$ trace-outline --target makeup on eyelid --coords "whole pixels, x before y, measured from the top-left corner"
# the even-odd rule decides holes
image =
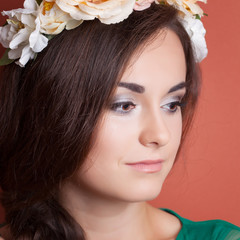
[[[131,98],[126,99],[126,98],[121,99],[121,97],[117,97],[120,99],[115,98],[115,100],[110,106],[110,110],[121,113],[122,114],[126,114],[130,112],[130,111],[134,109],[138,106],[132,98],[130,99]],[[166,99],[163,100],[163,103],[162,103],[158,106],[163,109],[166,109],[170,113],[174,113],[180,108],[184,107],[186,104],[187,103],[183,103],[182,100],[184,96],[184,94],[176,96],[171,96]],[[120,108],[121,106],[121,110],[117,110]],[[122,108],[125,107],[125,109]]]

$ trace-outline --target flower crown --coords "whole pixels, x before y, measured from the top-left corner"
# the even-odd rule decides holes
[[[98,18],[103,24],[112,24],[120,22],[127,18],[134,11],[141,11],[151,6],[151,3],[171,5],[175,7],[179,12],[179,18],[185,28],[191,39],[194,50],[196,62],[202,61],[206,56],[208,52],[205,39],[205,35],[206,31],[200,19],[205,14],[196,2],[200,1],[206,3],[207,0],[25,0],[24,4],[24,8],[16,9],[9,11],[3,11],[1,15],[8,16],[7,23],[2,27],[0,27],[0,42],[7,50],[0,61],[0,65],[6,65],[14,61],[23,68],[28,61],[35,58],[37,53],[41,52],[48,45],[48,41],[55,35],[59,34],[65,29],[69,30],[77,27],[85,20],[91,20]]]

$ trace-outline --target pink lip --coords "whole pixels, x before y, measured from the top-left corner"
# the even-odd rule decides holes
[[[159,172],[162,168],[162,166],[163,160],[143,160],[145,161],[141,161],[133,163],[129,163],[125,164],[136,170],[142,172],[148,173],[152,173]]]

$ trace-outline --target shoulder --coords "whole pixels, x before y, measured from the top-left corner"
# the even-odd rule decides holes
[[[240,228],[228,222],[221,220],[216,220],[200,221],[198,222],[189,220],[180,216],[176,213],[171,210],[167,209],[163,210],[178,217],[182,224],[182,228],[180,232],[179,233],[177,240],[185,239],[190,240],[200,239],[211,240],[239,240],[240,238]]]
[[[213,239],[217,239],[222,240],[220,239],[227,240],[239,240],[240,238],[240,228],[228,222],[221,220],[209,220],[202,223],[210,227],[206,228],[210,230],[212,235],[215,238]]]
[[[156,235],[158,239],[171,240],[176,238],[182,227],[182,225],[179,219],[175,216],[165,211],[156,208],[150,207],[150,216],[151,214],[150,220],[151,230],[153,234],[154,237],[150,239],[156,239]]]

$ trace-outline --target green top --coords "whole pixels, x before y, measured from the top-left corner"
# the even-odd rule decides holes
[[[212,220],[197,222],[191,221],[187,219],[183,218],[173,211],[168,209],[161,209],[175,216],[180,220],[182,224],[182,228],[177,237],[176,240],[240,240],[240,228],[232,224],[222,220]]]
[[[240,228],[232,224],[222,220],[212,220],[196,222],[183,218],[173,211],[169,209],[161,209],[175,216],[181,221],[182,225],[182,227],[176,239],[177,240],[240,240]],[[0,227],[4,226],[4,224],[1,224]]]

